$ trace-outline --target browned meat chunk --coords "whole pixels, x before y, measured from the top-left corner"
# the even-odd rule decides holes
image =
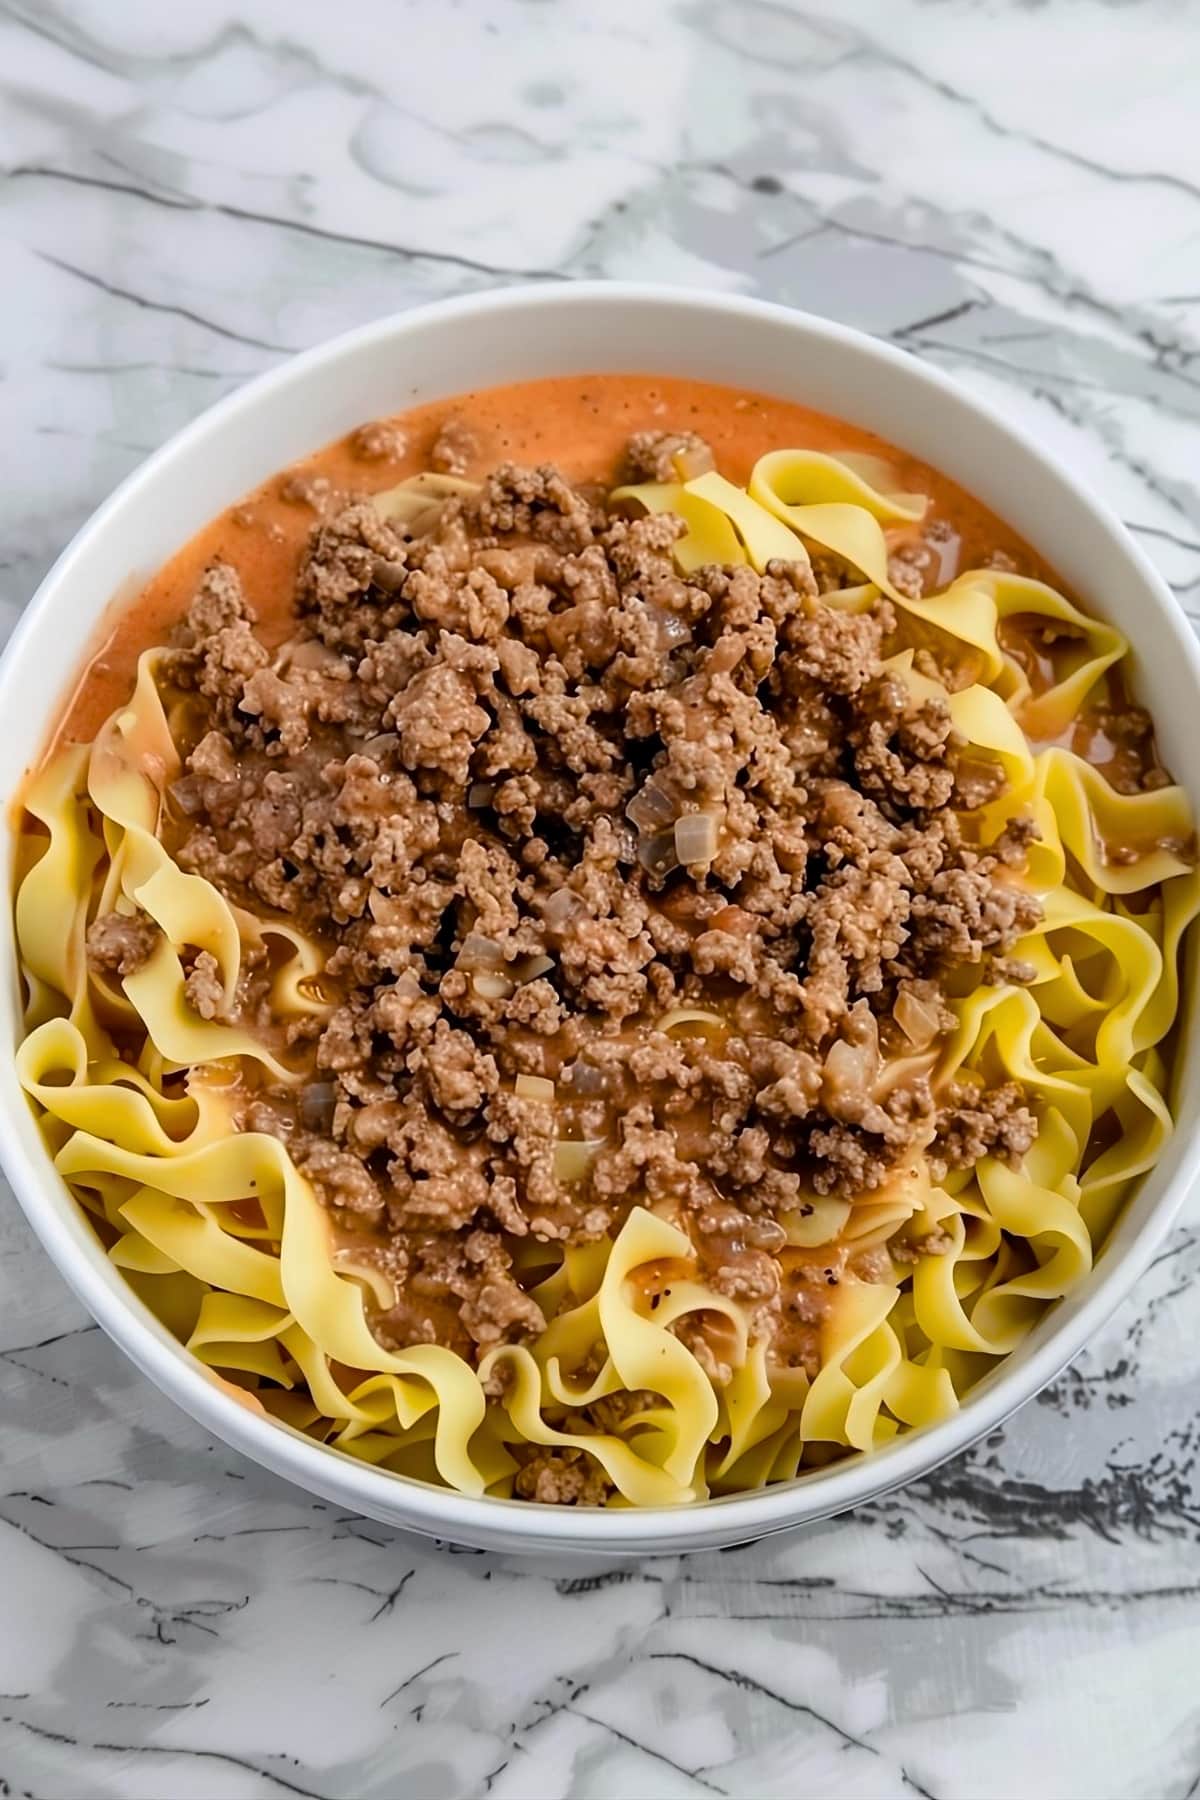
[[[161,940],[161,934],[157,925],[142,912],[129,915],[113,912],[97,918],[88,928],[86,942],[88,965],[95,973],[110,979],[134,974],[147,962]]]
[[[537,1246],[584,1244],[616,1229],[633,1204],[655,1202],[687,1220],[707,1277],[800,1367],[814,1356],[816,1300],[781,1279],[782,1218],[824,1193],[855,1196],[876,1189],[929,1144],[936,1168],[1025,1154],[1037,1121],[1013,1084],[935,1095],[925,1074],[889,1083],[888,1066],[927,1048],[952,1025],[944,983],[966,964],[1003,980],[1008,952],[1039,914],[1019,880],[1032,829],[1023,819],[983,849],[959,816],[1000,793],[1003,773],[967,760],[945,703],[916,701],[886,665],[902,623],[888,602],[854,614],[821,598],[846,572],[788,563],[678,573],[676,518],[618,516],[555,468],[502,464],[407,535],[360,500],[318,520],[297,576],[299,625],[282,652],[265,648],[234,572],[220,563],[207,571],[166,665],[195,729],[186,772],[171,789],[179,859],[251,910],[287,918],[327,946],[327,1014],[291,1021],[285,1042],[270,1009],[273,955],[249,960],[230,1014],[313,1066],[305,1085],[257,1089],[242,1123],[281,1134],[335,1222],[398,1285],[395,1307],[371,1309],[382,1342],[447,1342],[469,1357],[538,1335],[546,1322],[531,1287],[552,1262]],[[583,1453],[537,1452],[519,1470],[517,1492],[570,1504],[602,1501],[608,1482]],[[687,430],[636,435],[626,472],[667,480],[710,462],[708,447]],[[88,935],[93,967],[128,974],[157,941],[150,921],[111,916]],[[202,1018],[226,1017],[219,969],[208,952],[187,950],[185,996]],[[444,470],[476,466],[466,426],[447,420],[432,458]],[[680,1333],[718,1377],[729,1356],[702,1320]],[[383,425],[354,440],[367,460],[400,454]]]

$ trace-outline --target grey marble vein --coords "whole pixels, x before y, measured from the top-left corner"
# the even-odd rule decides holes
[[[360,0],[356,6],[19,0],[0,6],[0,396],[7,456],[0,508],[0,629],[7,629],[64,541],[122,475],[204,406],[293,350],[390,309],[516,277],[638,276],[768,295],[887,335],[1004,409],[1100,489],[1200,619],[1200,138],[1195,129],[1197,0],[607,0]],[[51,1797],[569,1797],[706,1795],[1175,1800],[1200,1792],[1200,1489],[1199,1215],[1195,1209],[1109,1327],[1055,1386],[986,1443],[907,1491],[806,1534],[717,1555],[615,1567],[533,1564],[417,1544],[313,1500],[239,1461],[162,1400],[88,1322],[6,1198],[0,1217],[0,1793]]]

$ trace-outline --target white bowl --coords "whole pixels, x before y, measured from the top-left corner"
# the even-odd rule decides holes
[[[1032,441],[933,370],[891,347],[819,318],[754,301],[639,285],[581,284],[499,290],[390,317],[303,355],[225,399],[147,460],[96,513],[57,562],[21,620],[0,665],[0,791],[10,804],[63,703],[100,616],[221,510],[278,470],[367,419],[475,388],[549,375],[643,371],[766,391],[862,425],[945,471],[1023,534],[1089,607],[1124,631],[1135,647],[1137,691],[1154,711],[1167,763],[1194,798],[1200,800],[1200,651],[1171,594],[1116,519]],[[141,1369],[207,1429],[254,1460],[326,1499],[389,1524],[483,1548],[621,1555],[730,1545],[826,1517],[921,1475],[993,1428],[1061,1371],[1134,1283],[1168,1230],[1197,1167],[1200,1060],[1189,1032],[1179,1046],[1174,1105],[1183,1125],[1123,1215],[1093,1272],[945,1422],[789,1484],[681,1509],[584,1511],[464,1496],[375,1469],[250,1412],[224,1393],[127,1288],[53,1168],[9,1058],[0,1069],[0,1158],[33,1228],[80,1300]],[[0,938],[8,979],[0,983],[0,1039],[15,1045],[21,1030],[10,912],[4,907]]]

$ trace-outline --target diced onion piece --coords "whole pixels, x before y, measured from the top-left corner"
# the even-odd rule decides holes
[[[399,746],[399,735],[391,731],[376,735],[364,741],[361,747],[361,753],[375,760],[381,760]]]
[[[685,815],[676,820],[674,827],[674,846],[679,862],[686,866],[710,863],[716,855],[719,846],[720,828],[719,816],[702,811]]]
[[[553,958],[539,953],[526,958],[517,965],[517,979],[521,985],[532,981],[554,969],[555,965]]]
[[[843,1095],[869,1092],[877,1073],[878,1055],[875,1046],[869,1042],[854,1044],[839,1038],[832,1044],[825,1058],[825,1077],[830,1088]]]
[[[301,1091],[299,1110],[302,1124],[309,1130],[327,1133],[332,1129],[337,1093],[334,1083],[326,1080],[307,1084]]]
[[[169,785],[167,791],[170,798],[182,813],[191,815],[199,811],[203,804],[203,797],[197,777],[193,775],[185,775]]]
[[[689,1025],[702,1025],[709,1029],[718,1030],[725,1030],[726,1021],[718,1014],[703,1009],[683,1007],[676,1007],[668,1011],[658,1022],[657,1027],[660,1031],[669,1032],[678,1027]]]
[[[545,1103],[554,1103],[556,1096],[555,1083],[548,1078],[520,1073],[515,1079],[515,1092],[518,1097]]]
[[[598,1097],[607,1091],[607,1079],[604,1070],[580,1056],[563,1071],[563,1083],[568,1086],[573,1097]]]
[[[612,840],[615,857],[618,862],[631,863],[637,860],[638,850],[640,840],[634,828],[624,820],[612,821]]]
[[[393,896],[373,888],[368,895],[368,908],[375,922],[384,925],[394,925],[402,922],[408,910],[408,902],[397,896]]]
[[[466,969],[498,969],[505,962],[503,950],[495,939],[479,933],[469,932],[464,938],[456,960],[459,967]]]
[[[586,1179],[595,1156],[606,1139],[588,1140],[560,1140],[554,1146],[554,1175],[559,1182],[570,1183]]]
[[[626,805],[625,816],[639,831],[651,834],[673,823],[678,811],[677,803],[651,776]]]
[[[801,1247],[814,1247],[827,1244],[837,1239],[848,1221],[851,1209],[847,1201],[830,1198],[816,1198],[805,1207],[783,1214],[780,1221],[786,1233],[788,1244]]]
[[[916,1050],[924,1050],[932,1041],[939,1031],[939,1012],[937,1007],[930,1002],[919,998],[907,989],[901,989],[893,1009],[894,1020]]]
[[[336,669],[344,672],[346,666],[344,657],[317,638],[296,638],[286,646],[287,666],[294,669],[318,671]]]
[[[787,1242],[787,1233],[777,1220],[760,1215],[753,1222],[753,1247],[773,1253],[784,1247]]]
[[[654,626],[657,648],[664,651],[677,648],[692,641],[692,631],[686,620],[670,609],[654,603],[648,603],[646,610]]]
[[[566,929],[568,925],[585,914],[587,909],[579,894],[564,886],[549,896],[543,907],[543,920],[549,930],[558,932]]]
[[[361,1283],[370,1290],[378,1308],[385,1313],[397,1306],[398,1298],[394,1284],[379,1267],[366,1260],[359,1260],[353,1248],[344,1248],[333,1251],[332,1261],[339,1272]]]
[[[407,478],[396,486],[371,497],[372,506],[382,517],[410,525],[422,513],[435,509],[451,496],[472,494],[478,491],[480,484],[450,475],[429,471]]]
[[[638,859],[642,867],[652,875],[666,875],[679,866],[679,859],[676,849],[674,833],[669,829],[650,837],[644,836],[639,841]]]
[[[510,997],[514,991],[514,984],[505,977],[497,974],[481,971],[472,976],[472,986],[478,996],[488,999],[504,999]]]
[[[467,803],[470,808],[481,808],[490,805],[495,793],[495,784],[487,782],[475,782],[470,785],[467,792]]]

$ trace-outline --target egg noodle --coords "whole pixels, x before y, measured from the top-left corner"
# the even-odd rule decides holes
[[[1042,922],[1012,952],[1036,970],[1029,985],[990,985],[966,970],[934,1079],[943,1084],[965,1069],[1020,1082],[1039,1119],[1038,1137],[1016,1169],[989,1157],[934,1184],[921,1160],[858,1201],[817,1201],[793,1241],[880,1249],[880,1280],[844,1278],[828,1299],[816,1375],[774,1365],[741,1304],[704,1285],[683,1219],[635,1206],[611,1239],[574,1248],[517,1246],[514,1267],[549,1323],[534,1343],[494,1348],[475,1371],[457,1352],[427,1343],[394,1353],[375,1341],[364,1311],[364,1271],[337,1266],[328,1216],[278,1138],[233,1129],[231,1093],[259,1071],[284,1084],[306,1078],[246,1030],[200,1017],[185,1000],[183,951],[209,950],[231,1001],[246,948],[271,948],[276,1018],[324,1012],[318,947],[286,924],[253,916],[174,863],[157,835],[167,787],[182,770],[154,649],[141,655],[134,692],[89,745],[59,750],[29,784],[19,847],[17,933],[28,1006],[16,1066],[59,1170],[138,1296],[239,1401],[359,1459],[472,1494],[512,1492],[515,1444],[585,1447],[615,1485],[614,1504],[669,1505],[792,1478],[806,1466],[948,1416],[976,1380],[1016,1346],[1049,1306],[1085,1277],[1133,1182],[1153,1165],[1171,1128],[1163,1048],[1178,1015],[1181,939],[1200,906],[1200,877],[1177,850],[1191,842],[1192,812],[1179,786],[1124,795],[1064,744],[1081,705],[1128,649],[1121,636],[1039,581],[991,568],[967,571],[934,596],[912,600],[890,584],[884,528],[920,520],[923,498],[887,491],[888,469],[871,458],[783,449],[761,457],[745,490],[717,475],[617,489],[615,501],[681,516],[680,569],[832,553],[863,579],[823,598],[828,606],[865,610],[882,594],[923,628],[955,642],[977,679],[951,694],[900,655],[888,665],[919,699],[940,695],[973,751],[1003,764],[1006,786],[965,825],[986,846],[1015,815],[1033,814],[1039,834],[1020,880],[1042,899]],[[138,908],[162,929],[151,959],[117,985],[88,972],[84,934],[96,916]],[[1058,682],[1036,695],[997,633],[1012,614],[1066,623],[1084,647]],[[725,1315],[730,1377],[711,1376],[671,1328],[688,1314]],[[409,518],[468,485],[418,476],[380,509]],[[948,1237],[946,1253],[893,1260],[886,1248],[899,1231]],[[610,1431],[596,1431],[579,1410],[616,1394],[637,1395]]]

